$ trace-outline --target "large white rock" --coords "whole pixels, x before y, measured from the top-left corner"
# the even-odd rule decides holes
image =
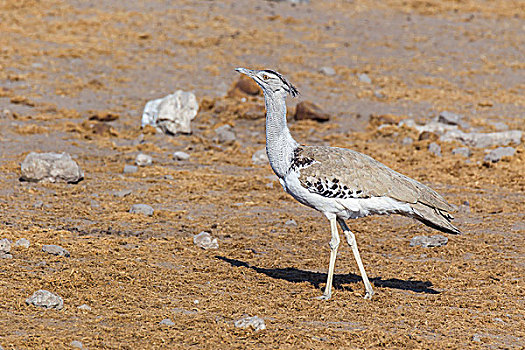
[[[178,90],[173,94],[168,95],[162,98],[147,102],[142,117],[142,127],[149,125],[153,126],[165,133],[174,135],[178,133],[183,133],[187,134],[191,133],[191,122],[195,117],[198,111],[199,107],[196,97],[193,93]]]
[[[64,303],[62,298],[56,294],[50,292],[46,290],[39,290],[35,292],[34,291],[33,295],[26,299],[26,303],[29,305],[30,304],[40,307],[49,308],[54,308],[59,310],[63,308]]]
[[[440,137],[440,141],[452,141],[457,140],[468,146],[479,148],[485,148],[495,146],[505,146],[511,144],[520,144],[521,142],[522,132],[518,130],[513,130],[490,133],[465,133],[459,130],[450,130]]]
[[[48,182],[59,182],[76,183],[83,179],[84,173],[75,161],[70,156],[68,153],[56,154],[58,153],[39,153],[31,152],[24,160],[21,165],[21,171],[22,173],[21,180],[35,182],[41,181]]]

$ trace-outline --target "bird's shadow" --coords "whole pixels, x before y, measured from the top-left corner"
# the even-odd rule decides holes
[[[289,267],[285,268],[263,268],[251,265],[242,261],[221,256],[216,256],[217,259],[224,261],[235,267],[245,267],[253,270],[258,273],[262,273],[272,278],[278,279],[282,279],[287,281],[296,283],[307,282],[311,284],[316,288],[320,289],[320,284],[326,282],[327,274],[318,272],[307,271]],[[439,294],[440,292],[432,288],[432,283],[428,281],[404,280],[393,278],[384,280],[380,277],[370,278],[371,283],[377,287],[412,291],[418,293],[435,294]],[[334,274],[333,287],[336,289],[348,289],[350,288],[342,286],[349,283],[357,283],[362,281],[361,276],[350,273],[348,274]]]

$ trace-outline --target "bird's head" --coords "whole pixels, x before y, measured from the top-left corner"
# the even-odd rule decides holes
[[[252,70],[244,68],[236,68],[235,70],[240,73],[244,74],[253,79],[263,90],[264,94],[288,93],[294,97],[296,97],[299,93],[297,89],[290,83],[279,73],[275,71],[271,70]]]

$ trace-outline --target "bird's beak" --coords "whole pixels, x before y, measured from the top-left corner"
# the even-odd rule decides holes
[[[250,77],[253,77],[251,76],[255,75],[255,71],[253,70],[248,69],[244,68],[237,68],[234,70],[240,73],[244,74]]]

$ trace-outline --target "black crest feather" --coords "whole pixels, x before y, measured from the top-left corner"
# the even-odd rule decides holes
[[[273,70],[267,69],[264,70],[264,72],[267,72],[275,75],[279,77],[283,83],[287,88],[287,92],[293,97],[295,97],[300,94],[296,87],[291,84],[285,77],[278,72]]]

